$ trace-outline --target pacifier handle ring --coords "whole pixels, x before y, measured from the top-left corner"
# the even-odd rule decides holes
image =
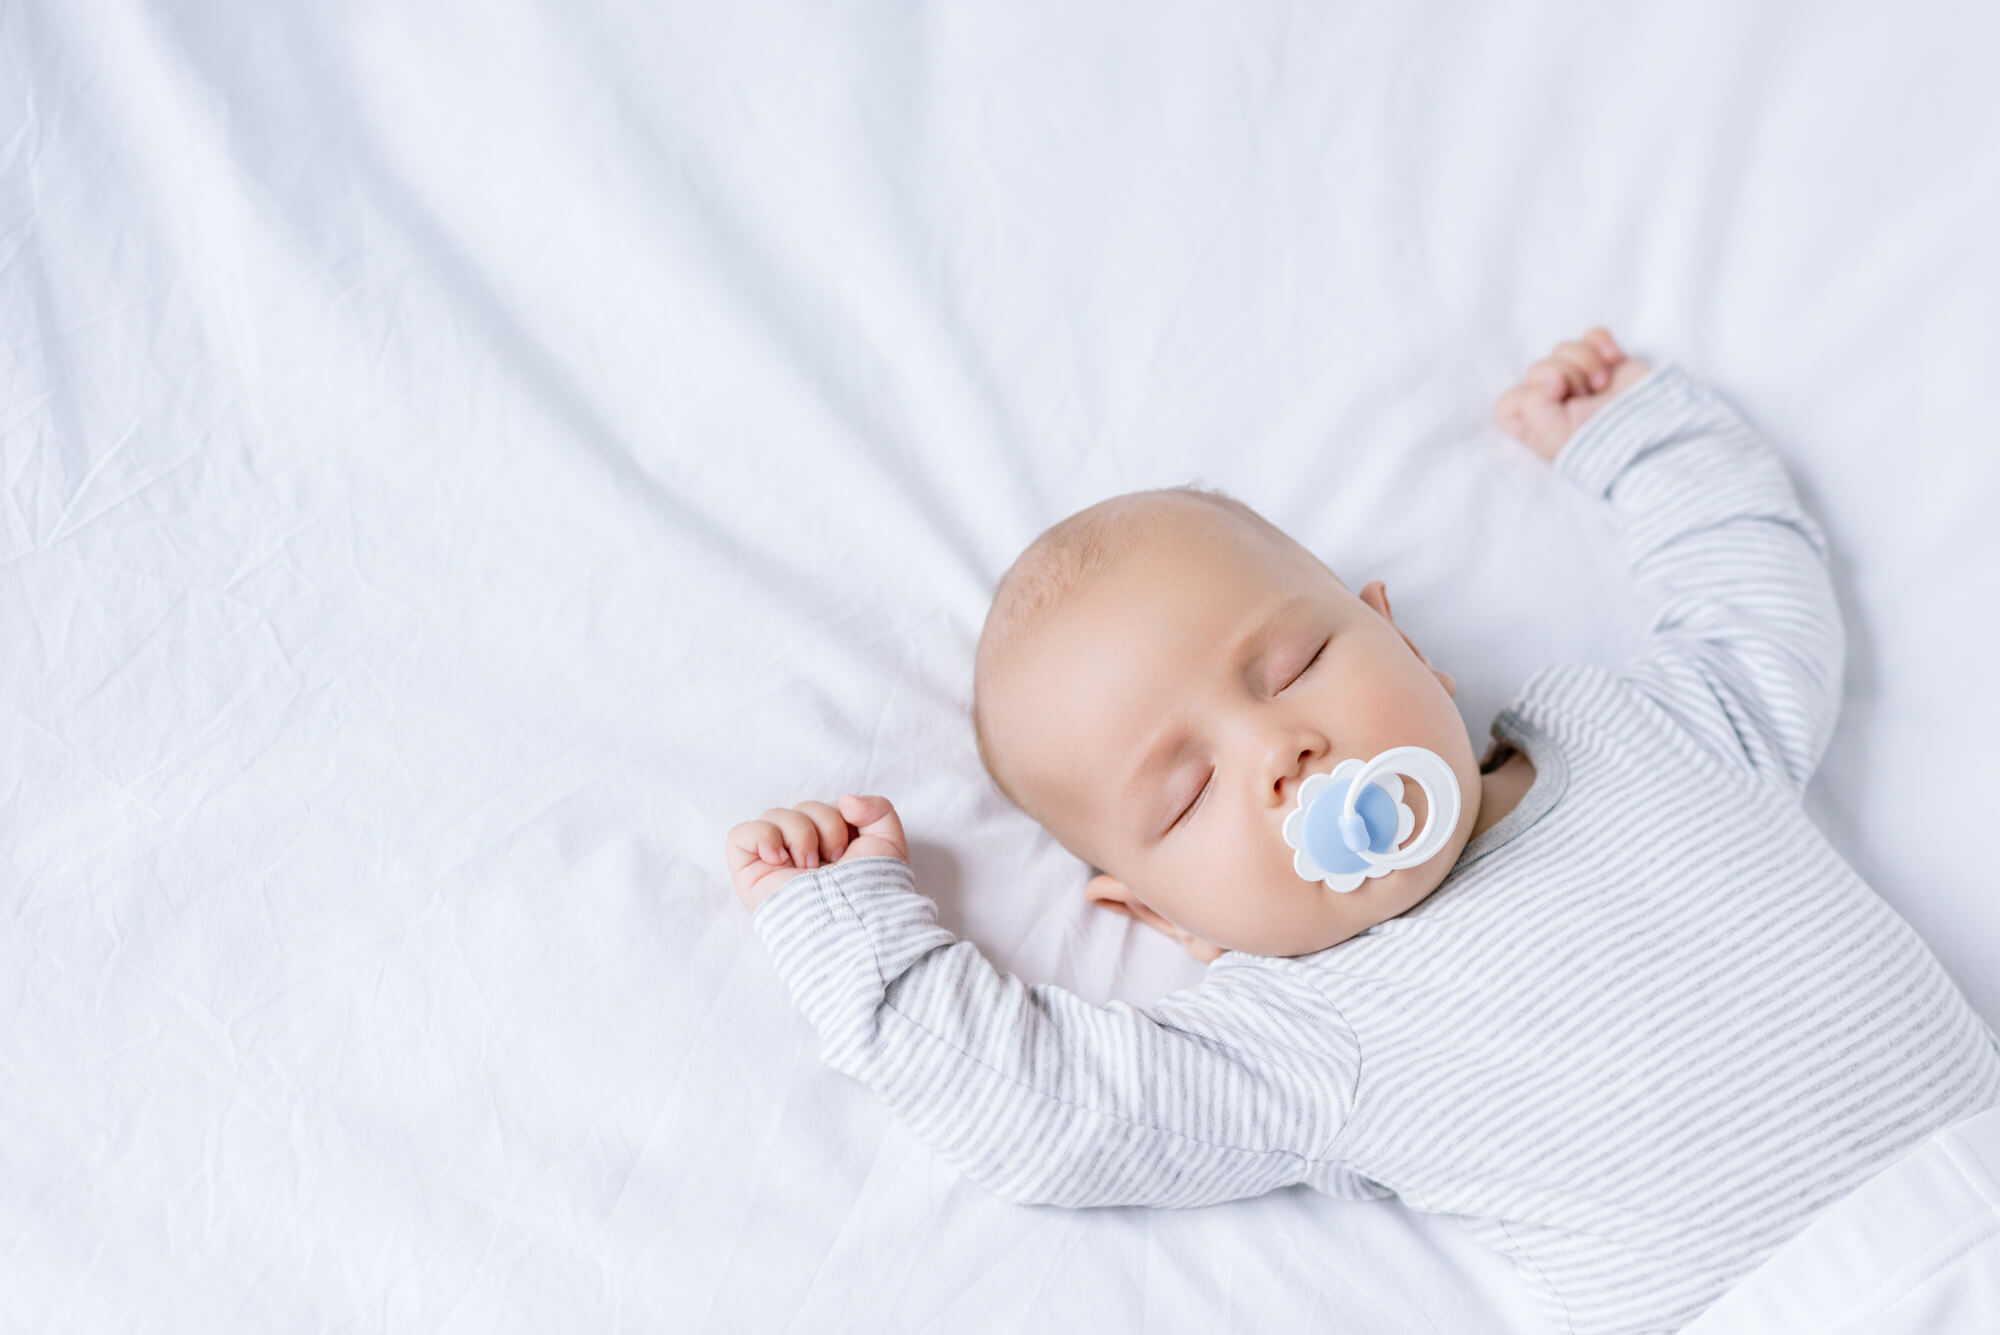
[[[1352,778],[1342,808],[1342,818],[1354,813],[1360,793],[1379,775],[1393,772],[1415,778],[1426,794],[1428,806],[1425,828],[1409,847],[1379,856],[1365,849],[1352,850],[1354,855],[1378,868],[1393,870],[1417,865],[1437,855],[1456,828],[1460,807],[1460,792],[1455,774],[1442,758],[1423,747],[1405,746],[1388,749],[1367,762]]]

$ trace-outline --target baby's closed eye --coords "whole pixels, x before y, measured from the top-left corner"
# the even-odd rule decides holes
[[[1179,826],[1193,811],[1199,803],[1201,798],[1207,791],[1213,780],[1213,771],[1211,770],[1196,793],[1181,810],[1172,823],[1168,826],[1169,831]]]
[[[1285,689],[1294,684],[1308,672],[1319,662],[1330,642],[1330,637],[1321,643],[1318,649],[1314,651],[1313,655],[1287,683]]]

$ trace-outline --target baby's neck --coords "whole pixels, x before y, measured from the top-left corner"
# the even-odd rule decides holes
[[[1525,753],[1509,748],[1509,753],[1503,762],[1481,773],[1481,792],[1477,814],[1469,838],[1476,838],[1497,823],[1518,805],[1534,782],[1536,771],[1532,762]]]

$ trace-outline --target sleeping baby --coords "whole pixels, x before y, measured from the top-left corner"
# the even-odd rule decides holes
[[[1353,591],[1307,550],[1237,500],[1191,487],[1114,496],[1037,537],[1001,580],[976,652],[973,713],[981,757],[1002,791],[1094,870],[1089,898],[1168,933],[1209,966],[1202,981],[1148,1006],[1101,1005],[1004,975],[944,929],[913,880],[897,813],[878,795],[773,810],[728,832],[726,854],[737,891],[830,1065],[866,1083],[967,1175],[1012,1202],[1192,1207],[1295,1185],[1459,1216],[1513,1262],[1558,1332],[1667,1332],[1686,1324],[1822,1209],[1931,1132],[2000,1103],[2000,1047],[1922,940],[1830,847],[1799,805],[1840,707],[1844,640],[1819,527],[1801,508],[1779,460],[1722,400],[1675,365],[1648,368],[1601,329],[1559,347],[1498,401],[1500,423],[1608,509],[1623,529],[1650,627],[1622,669],[1553,664],[1520,686],[1477,759],[1447,674],[1396,623],[1380,580]]]

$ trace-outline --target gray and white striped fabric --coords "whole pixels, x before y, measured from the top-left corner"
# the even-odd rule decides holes
[[[1585,1333],[1670,1331],[1689,1321],[1820,1210],[1926,1134],[2000,1102],[2000,1047],[1925,945],[1828,845],[1798,803],[1835,724],[1844,640],[1818,527],[1801,510],[1780,462],[1735,413],[1676,366],[1662,365],[1598,413],[1557,458],[1557,469],[1609,505],[1629,537],[1633,571],[1654,612],[1642,650],[1624,671],[1558,664],[1533,675],[1492,727],[1535,762],[1535,784],[1517,808],[1471,843],[1439,890],[1409,912],[1329,950],[1293,959],[1225,954],[1200,983],[1146,1007],[1102,1005],[1005,976],[948,933],[900,860],[865,857],[798,875],[752,919],[830,1065],[865,1082],[970,1177],[1011,1201],[1194,1207],[1301,1182],[1349,1199],[1396,1195],[1414,1208],[1463,1215],[1539,1295],[1556,1330]]]

